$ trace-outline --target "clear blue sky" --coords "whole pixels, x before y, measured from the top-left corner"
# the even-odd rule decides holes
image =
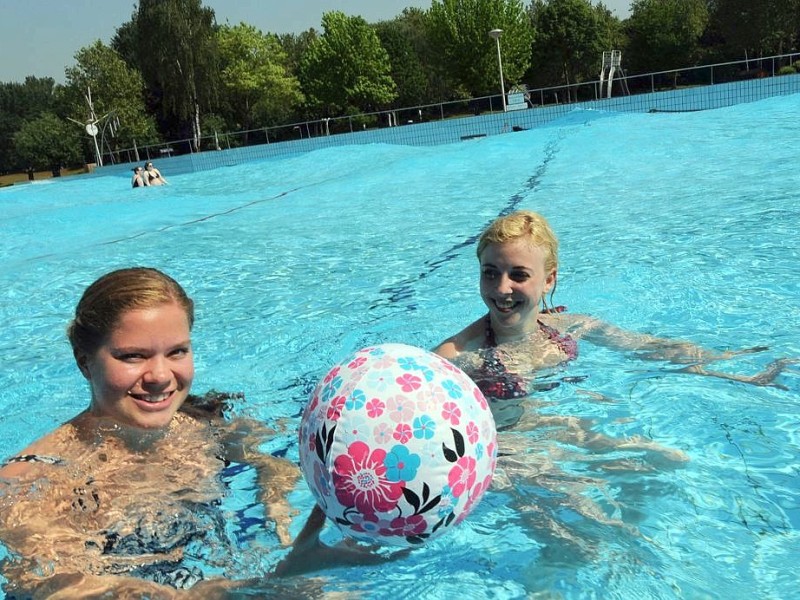
[[[58,83],[64,83],[64,68],[74,65],[74,53],[98,40],[109,43],[117,28],[130,19],[136,0],[0,0],[0,82],[21,82],[29,75],[54,78]],[[431,0],[203,0],[203,5],[214,9],[218,23],[236,24],[243,21],[266,32],[283,33],[298,33],[313,27],[319,30],[322,13],[337,9],[349,15],[360,15],[371,23],[396,17],[406,7],[430,8]],[[621,18],[628,17],[630,0],[605,0],[604,4]],[[524,0],[526,7],[530,1]]]

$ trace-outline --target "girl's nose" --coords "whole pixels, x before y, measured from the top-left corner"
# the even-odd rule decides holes
[[[170,380],[172,375],[168,364],[164,357],[152,357],[148,363],[148,368],[144,374],[143,379],[146,383],[159,383]]]
[[[513,292],[512,281],[508,276],[503,274],[499,276],[496,288],[498,293],[503,294],[509,294]]]

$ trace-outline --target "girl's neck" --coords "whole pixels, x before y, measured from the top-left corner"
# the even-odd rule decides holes
[[[538,319],[539,314],[537,313],[529,318],[525,323],[512,327],[506,327],[498,326],[492,322],[490,315],[487,315],[486,324],[486,342],[488,346],[497,346],[531,339],[532,336],[538,335],[540,331],[540,327]]]

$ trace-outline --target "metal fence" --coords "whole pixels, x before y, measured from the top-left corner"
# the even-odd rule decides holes
[[[201,138],[199,149],[195,149],[192,139],[176,140],[159,144],[110,151],[105,147],[102,154],[103,164],[133,163],[214,150],[225,150],[330,136],[334,135],[469,117],[503,112],[502,97],[494,95],[393,109],[333,118],[327,118],[234,132],[213,132]],[[669,90],[713,85],[778,76],[794,65],[800,67],[800,52],[761,58],[722,63],[629,76],[621,72],[614,77],[611,91],[612,97],[631,96]],[[607,82],[595,81],[533,89],[519,86],[516,95],[525,98],[517,108],[553,107],[607,98]]]

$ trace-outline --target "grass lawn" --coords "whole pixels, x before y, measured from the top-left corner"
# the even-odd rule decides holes
[[[28,182],[28,174],[24,172],[5,175],[0,175],[0,187],[11,185],[21,182]],[[52,172],[49,170],[35,172],[34,177],[35,181],[53,178],[52,177]],[[67,176],[81,174],[86,172],[84,168],[71,169],[65,168],[61,172],[62,176]]]

